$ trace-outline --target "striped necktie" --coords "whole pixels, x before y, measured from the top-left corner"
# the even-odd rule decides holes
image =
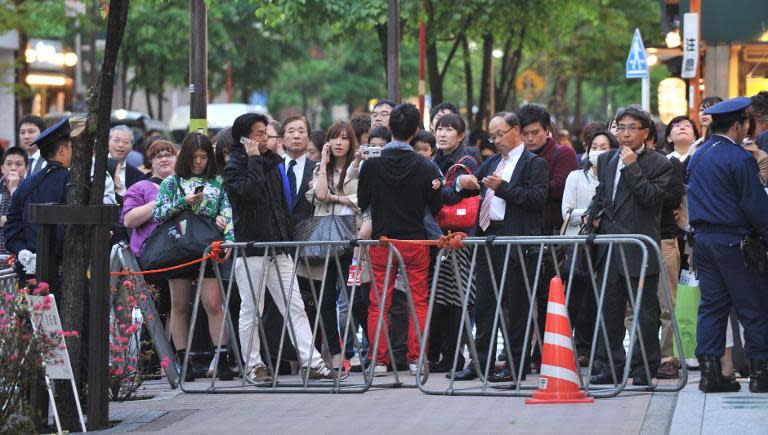
[[[484,232],[490,226],[490,213],[492,201],[495,195],[495,191],[489,188],[486,191],[482,201],[480,212],[479,225]],[[494,173],[494,175],[501,177],[506,166],[509,160],[509,156],[502,156]]]

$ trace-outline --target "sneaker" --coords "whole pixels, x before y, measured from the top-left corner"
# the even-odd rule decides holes
[[[351,264],[349,268],[347,284],[349,286],[361,286],[361,275],[362,269],[359,265]]]
[[[377,364],[373,369],[373,376],[375,377],[379,377],[386,376],[388,370],[386,365],[382,364]]]
[[[348,378],[348,373],[345,371],[331,370],[325,363],[321,363],[321,364],[314,368],[309,368],[309,379],[315,379],[334,380],[338,379],[342,380]]]
[[[427,366],[422,364],[421,369],[419,374],[419,368],[418,361],[414,361],[409,363],[409,370],[411,375],[415,376],[418,374],[421,376],[425,375],[427,371]]]
[[[258,364],[250,369],[247,373],[246,377],[246,381],[252,384],[259,384],[272,381],[272,379],[265,365],[263,364]]]

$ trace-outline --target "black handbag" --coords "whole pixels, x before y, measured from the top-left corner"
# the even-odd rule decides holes
[[[314,216],[299,223],[296,227],[296,240],[307,242],[340,241],[347,241],[356,238],[355,225],[355,215],[336,215],[332,214],[325,216]],[[338,245],[336,246],[307,246],[302,249],[302,256],[308,259],[309,262],[314,264],[323,263],[330,248],[330,257],[332,262],[335,254],[341,257],[350,253],[353,248],[349,245]]]
[[[206,248],[216,241],[222,240],[222,233],[218,228],[213,220],[205,216],[196,215],[191,209],[184,209],[155,228],[143,243],[140,261],[143,270],[150,270],[161,269],[186,263],[201,258]],[[187,196],[181,184],[177,180],[177,186],[182,195]],[[220,194],[217,209],[221,206],[221,196]]]

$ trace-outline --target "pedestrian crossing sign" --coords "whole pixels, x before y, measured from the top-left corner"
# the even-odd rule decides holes
[[[626,64],[626,78],[644,78],[648,76],[648,67],[645,49],[639,29],[636,28],[629,52]]]

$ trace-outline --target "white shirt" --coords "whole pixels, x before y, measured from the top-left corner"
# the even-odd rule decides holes
[[[669,159],[673,158],[673,157],[677,159],[682,163],[686,161],[690,154],[688,153],[682,155],[676,151],[674,150],[668,154],[667,157]]]
[[[518,146],[510,151],[507,158],[509,159],[501,175],[502,180],[509,182],[519,160],[525,147],[522,143]],[[490,218],[493,221],[499,221],[504,220],[506,211],[506,201],[495,195],[494,196],[491,203]]]
[[[575,170],[570,173],[566,179],[561,207],[563,218],[565,218],[568,210],[573,210],[565,235],[574,235],[578,233],[582,217],[594,196],[599,182],[591,169],[587,171],[581,170]]]
[[[103,198],[103,204],[108,205],[112,205],[117,204],[115,195],[114,184],[111,175],[107,171],[105,179],[105,184]],[[91,178],[91,183],[93,180],[94,173],[95,167],[95,158],[92,157],[92,163],[90,176]]]
[[[47,161],[44,159],[42,159],[40,150],[38,149],[33,155],[29,156],[29,165],[28,167],[29,175],[33,174],[34,167],[38,164],[38,160],[41,160],[40,166],[39,170],[41,170],[47,166]]]
[[[286,154],[284,162],[286,173],[289,169],[289,164],[291,160],[295,160],[296,162],[295,166],[291,169],[293,169],[296,181],[296,191],[295,193],[297,196],[304,180],[303,179],[304,169],[307,159],[306,154],[304,154],[299,157],[295,159]]]

